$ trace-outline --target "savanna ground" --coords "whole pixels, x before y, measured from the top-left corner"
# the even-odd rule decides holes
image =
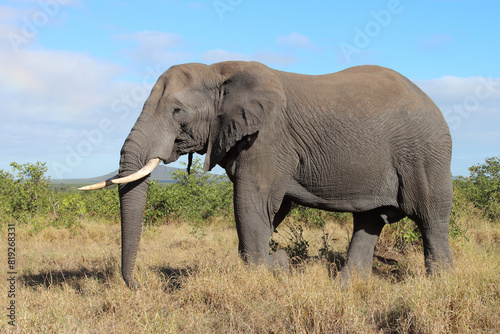
[[[336,279],[337,271],[343,263],[352,228],[350,215],[326,216],[322,224],[313,224],[315,216],[292,214],[278,229],[270,248],[282,247],[297,258],[290,272],[270,271],[260,267],[244,266],[237,254],[237,235],[231,215],[213,215],[202,223],[183,220],[178,218],[145,224],[135,274],[142,287],[136,291],[128,289],[120,276],[120,226],[117,218],[104,219],[81,213],[84,202],[72,195],[78,204],[77,225],[69,223],[53,204],[44,214],[22,222],[20,216],[13,220],[16,224],[16,328],[8,324],[7,307],[12,299],[8,297],[9,286],[6,281],[8,232],[6,223],[1,224],[1,264],[0,305],[5,315],[0,318],[0,332],[40,333],[379,333],[500,333],[500,226],[495,211],[488,217],[469,201],[462,199],[463,191],[455,202],[450,233],[455,269],[438,277],[426,277],[422,246],[413,222],[407,220],[385,227],[376,249],[372,276],[367,280],[354,279],[348,286],[341,288]],[[15,210],[11,210],[11,217],[15,217]]]
[[[129,290],[120,275],[120,225],[103,221],[84,221],[76,234],[68,230],[49,227],[34,235],[28,234],[29,226],[17,228],[17,246],[20,272],[16,296],[17,308],[17,331],[24,333],[130,333],[134,332],[225,333],[435,333],[500,332],[500,228],[479,217],[459,222],[468,231],[465,236],[451,241],[456,269],[439,277],[429,278],[424,273],[422,249],[418,244],[405,250],[403,254],[384,248],[384,234],[377,248],[374,275],[366,281],[354,280],[347,288],[340,288],[335,279],[338,260],[346,250],[351,224],[328,223],[323,229],[305,229],[304,238],[310,242],[309,259],[296,265],[289,273],[269,271],[263,268],[250,268],[242,264],[237,255],[237,238],[234,226],[225,222],[214,222],[202,230],[186,224],[173,224],[144,229],[135,277],[143,284],[140,290]],[[322,258],[317,255],[324,245],[325,230],[328,235],[329,254]],[[7,286],[2,284],[0,294],[3,306],[7,305]],[[6,316],[1,318],[2,333],[9,329]],[[277,240],[286,239],[286,232],[281,232]]]

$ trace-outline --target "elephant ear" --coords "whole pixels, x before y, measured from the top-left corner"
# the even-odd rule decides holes
[[[208,171],[221,161],[228,152],[243,138],[257,133],[262,127],[277,111],[285,108],[285,94],[281,82],[271,69],[262,64],[254,62],[225,62],[212,65],[222,80],[218,88],[217,99],[215,104],[216,114],[210,127],[210,131],[204,169]]]

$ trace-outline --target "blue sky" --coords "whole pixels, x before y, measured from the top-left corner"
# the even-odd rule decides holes
[[[190,62],[212,63],[227,60],[257,60],[279,70],[311,74],[323,74],[362,64],[375,64],[395,69],[415,82],[434,100],[447,119],[454,141],[452,171],[453,175],[469,175],[467,167],[484,162],[485,157],[500,156],[500,41],[498,35],[500,31],[500,1],[420,1],[412,0],[364,1],[261,1],[239,0],[178,1],[146,0],[142,1],[18,0],[0,2],[0,95],[2,118],[0,125],[0,168],[11,172],[10,162],[47,162],[51,178],[77,178],[103,175],[118,168],[120,148],[139,114],[152,86],[160,74],[174,64]]]

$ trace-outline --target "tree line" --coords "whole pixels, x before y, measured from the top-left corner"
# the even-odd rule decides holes
[[[118,191],[116,187],[89,192],[64,191],[50,186],[50,181],[46,174],[48,169],[45,163],[40,162],[20,164],[12,162],[12,172],[0,170],[0,218],[3,224],[15,221],[19,224],[32,224],[34,232],[48,226],[77,229],[82,219],[100,219],[116,223],[120,218]],[[176,182],[171,184],[160,184],[154,181],[150,182],[144,219],[146,225],[155,225],[182,222],[187,222],[200,226],[217,218],[221,218],[233,221],[232,185],[226,176],[205,173],[198,158],[193,163],[190,174],[183,170],[173,171],[173,177]],[[454,180],[454,200],[451,224],[455,222],[458,215],[465,214],[469,204],[478,209],[484,217],[496,222],[500,221],[500,157],[487,158],[484,164],[469,167],[470,177],[460,177]],[[327,212],[303,207],[295,205],[289,215],[295,220],[311,226],[322,227],[327,220],[349,220],[350,214]],[[410,231],[405,231],[406,235],[411,235]]]

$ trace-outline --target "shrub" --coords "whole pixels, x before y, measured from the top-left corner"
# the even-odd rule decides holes
[[[199,225],[215,217],[220,216],[226,217],[231,216],[233,211],[232,204],[232,183],[224,176],[212,175],[204,171],[198,158],[193,161],[190,175],[184,170],[173,171],[173,179],[178,183],[161,185],[156,182],[150,182],[145,215],[146,220],[146,224],[158,224],[180,219]]]
[[[271,252],[275,252],[280,249],[283,249],[287,254],[293,264],[300,263],[308,259],[309,246],[309,242],[305,239],[303,233],[304,231],[302,226],[296,223],[287,222],[285,225],[285,229],[281,230],[286,234],[281,238],[285,239],[284,245],[277,241],[273,237],[270,241],[270,248]]]
[[[484,164],[479,165],[475,165],[469,168],[470,176],[468,179],[460,178],[454,182],[455,186],[455,191],[459,193],[460,196],[472,202],[474,206],[482,210],[487,218],[498,222],[500,219],[500,157],[494,157],[486,159]]]
[[[54,208],[54,213],[55,215],[53,225],[60,227],[74,228],[78,227],[80,223],[83,216],[87,211],[85,204],[82,200],[82,196],[78,194],[72,193],[74,194],[63,194],[63,196],[59,196],[60,200],[55,203]]]
[[[397,251],[404,251],[414,246],[421,244],[422,238],[421,234],[416,223],[407,217],[406,217],[398,222],[391,224],[385,226],[383,230],[380,238],[377,244],[377,249],[382,250],[393,249]]]
[[[3,204],[0,208],[2,209],[2,215],[11,217],[21,222],[27,223],[32,221],[36,215],[47,213],[48,207],[49,181],[45,174],[47,171],[46,163],[37,162],[36,164],[27,163],[23,164],[12,162],[10,165],[17,174],[17,179],[13,175],[2,170],[0,173],[0,180],[1,184],[0,196]]]
[[[309,227],[318,228],[323,228],[328,220],[339,222],[337,223],[343,224],[350,220],[352,214],[343,212],[332,212],[316,209],[311,208],[299,205],[293,203],[289,214],[293,219],[294,221],[301,222],[305,224]]]
[[[15,184],[13,175],[0,169],[0,218],[3,221],[8,220],[12,216],[13,212],[13,202],[15,194],[15,190],[16,186]]]
[[[85,193],[80,192],[78,193],[85,209],[85,215],[96,218],[100,218],[108,220],[117,221],[120,219],[120,205],[119,200],[118,189],[115,185],[115,187],[97,190],[98,191],[84,192]]]

